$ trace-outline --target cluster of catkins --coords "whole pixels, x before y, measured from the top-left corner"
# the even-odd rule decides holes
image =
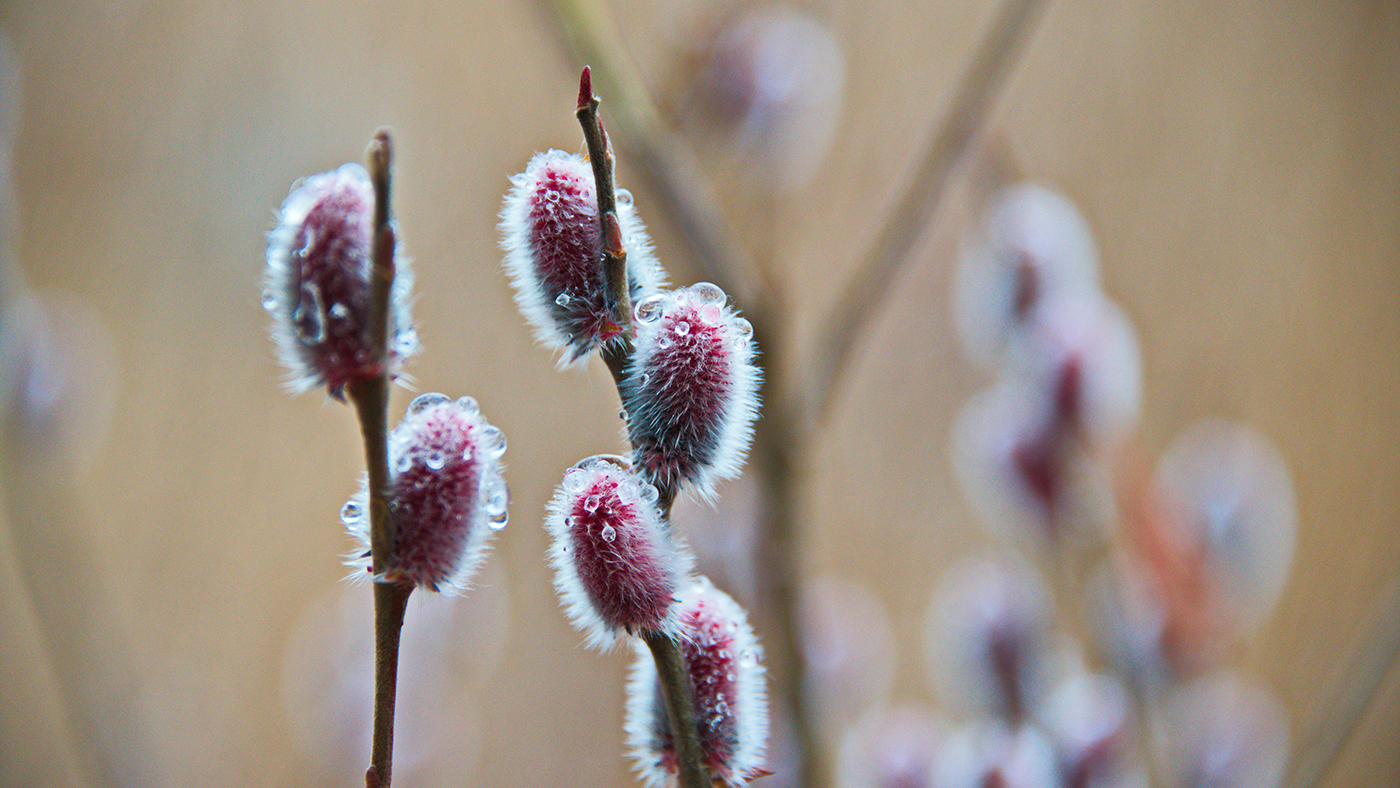
[[[305,179],[294,187],[282,205],[278,225],[269,236],[262,303],[273,318],[272,335],[293,391],[325,386],[332,396],[342,400],[348,387],[380,376],[399,377],[404,361],[417,350],[418,340],[408,310],[412,278],[407,259],[395,249],[384,348],[376,348],[371,323],[375,206],[375,191],[365,167],[352,163]],[[402,422],[387,436],[393,541],[375,579],[455,594],[466,589],[491,533],[507,523],[507,492],[500,463],[507,444],[503,433],[484,419],[474,398],[425,393],[413,399]],[[364,483],[360,492],[341,509],[341,519],[362,547],[347,560],[357,577],[368,577],[371,569],[368,488]]]
[[[517,304],[543,345],[560,353],[562,367],[584,364],[592,350],[604,350],[627,359],[618,381],[631,457],[594,456],[568,469],[549,504],[547,519],[556,587],[568,616],[592,647],[609,649],[626,635],[664,635],[679,641],[691,683],[703,765],[715,782],[737,786],[761,774],[768,723],[759,645],[741,607],[693,569],[694,559],[669,522],[670,502],[681,488],[710,499],[716,481],[737,476],[746,458],[756,415],[760,373],[754,362],[751,325],[735,313],[721,289],[707,282],[670,290],[627,191],[616,191],[617,216],[601,217],[592,163],[579,155],[550,150],[534,157],[506,195],[501,215],[502,245]],[[650,652],[635,637],[636,661],[628,691],[626,731],[635,766],[647,786],[662,786],[677,770],[677,754]],[[630,321],[619,321],[603,264],[604,224],[618,228],[626,263],[626,292],[632,306]]]
[[[985,524],[1017,548],[1063,566],[1064,592],[1084,596],[1084,615],[1097,641],[1090,649],[1056,627],[1054,599],[1030,561],[1009,554],[951,569],[935,593],[924,633],[931,678],[944,710],[965,719],[956,727],[933,715],[871,722],[854,734],[844,752],[845,786],[977,786],[1138,788],[1159,783],[1278,786],[1287,760],[1287,717],[1270,691],[1225,667],[1226,652],[1271,608],[1287,576],[1295,539],[1293,493],[1283,461],[1264,439],[1241,425],[1209,419],[1185,431],[1149,473],[1129,439],[1140,407],[1141,361],[1130,324],[1099,288],[1097,255],[1088,225],[1067,198],[1038,185],[1019,184],[995,192],[964,248],[954,288],[956,327],[968,358],[994,372],[997,382],[965,408],[953,430],[953,460],[966,497]]]

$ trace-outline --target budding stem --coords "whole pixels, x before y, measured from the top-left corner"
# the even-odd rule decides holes
[[[581,126],[594,176],[598,207],[600,248],[605,288],[616,324],[621,331],[619,337],[602,345],[602,356],[620,390],[634,352],[633,329],[625,250],[618,218],[613,174],[614,153],[598,112],[600,100],[592,91],[591,69],[586,65],[581,74],[576,116]],[[702,762],[692,688],[680,644],[665,634],[649,631],[642,634],[654,657],[676,749],[680,788],[708,788],[709,784]],[[669,520],[671,506],[677,491],[675,484],[658,484],[658,502],[664,517]]]
[[[666,634],[649,631],[642,634],[653,655],[676,751],[679,776],[679,788],[709,788],[704,772],[696,725],[693,691],[680,643]]]
[[[373,576],[381,576],[395,540],[394,527],[389,504],[390,486],[388,451],[388,407],[390,382],[388,372],[389,299],[395,274],[394,253],[395,240],[390,218],[390,180],[391,146],[387,128],[377,130],[365,156],[375,193],[375,209],[369,335],[369,346],[379,360],[380,374],[368,379],[353,381],[346,388],[355,406],[365,446],[369,496],[370,537]],[[374,583],[375,619],[375,703],[370,766],[366,773],[366,788],[388,788],[391,778],[394,712],[400,635],[411,583]]]

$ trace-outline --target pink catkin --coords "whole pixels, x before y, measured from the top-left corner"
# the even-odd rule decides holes
[[[555,584],[570,620],[585,634],[590,647],[610,647],[620,632],[656,631],[673,633],[675,626],[672,605],[682,579],[688,575],[693,560],[685,547],[675,544],[656,505],[657,491],[611,459],[590,458],[569,471],[550,504],[547,525],[552,535],[551,562],[555,570]]]
[[[604,285],[596,191],[590,164],[578,155],[549,150],[534,157],[524,173],[514,178],[501,212],[502,246],[506,253],[505,266],[514,287],[517,306],[532,325],[541,343],[564,352],[563,364],[579,363],[598,345],[621,335],[623,328],[613,320]],[[618,215],[628,262],[629,285],[633,299],[644,297],[660,287],[664,276],[651,253],[650,242],[630,202],[630,195],[619,191]]]
[[[623,385],[623,401],[628,417],[635,465],[659,485],[693,484],[702,497],[712,495],[714,481],[738,476],[747,455],[758,408],[759,369],[753,364],[752,326],[725,305],[725,294],[715,285],[701,283],[639,302],[636,311],[637,335],[635,360]]]
[[[676,613],[680,630],[680,640],[692,687],[700,745],[705,768],[718,783],[739,786],[765,773],[762,767],[768,731],[767,702],[761,663],[761,649],[741,607],[702,576],[683,593]],[[640,645],[629,686],[626,728],[635,766],[648,786],[661,786],[677,769],[675,747],[650,652]]]
[[[333,396],[340,397],[346,384],[376,376],[387,370],[369,342],[371,242],[374,202],[373,189],[365,170],[357,164],[347,164],[334,171],[310,177],[292,190],[282,207],[278,226],[269,236],[263,301],[274,319],[274,336],[282,362],[292,373],[291,386],[298,391],[324,384]],[[396,374],[403,361],[416,350],[417,342],[406,308],[412,275],[405,261],[399,259],[391,301],[387,371]]]
[[[442,394],[423,394],[412,402],[404,419],[390,436],[391,507],[396,530],[393,553],[386,559],[383,580],[396,582],[404,581],[436,591],[455,593],[465,590],[483,554],[488,535],[505,525],[507,496],[499,461],[506,447],[503,435],[481,417],[476,402],[467,396],[454,402]],[[369,547],[368,492],[363,489],[342,511],[342,518],[366,551]],[[364,572],[370,565],[368,553],[354,555],[349,563]]]

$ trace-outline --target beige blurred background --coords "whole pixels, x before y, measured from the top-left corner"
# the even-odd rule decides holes
[[[315,393],[290,398],[280,388],[259,296],[264,237],[292,181],[358,157],[375,126],[392,125],[397,141],[397,214],[418,275],[416,311],[425,352],[409,368],[420,390],[473,395],[509,439],[510,517],[474,594],[450,608],[415,603],[425,664],[395,773],[402,785],[629,785],[619,729],[626,655],[585,652],[557,608],[544,558],[543,506],[564,468],[586,455],[620,448],[616,396],[600,363],[583,374],[558,373],[517,316],[499,266],[495,217],[508,180],[536,150],[580,144],[572,112],[578,71],[545,5],[492,3],[324,4],[61,1],[0,6],[0,25],[19,75],[0,86],[14,114],[5,299],[30,286],[70,320],[53,345],[71,350],[53,414],[24,425],[6,445],[0,560],[0,780],[4,785],[349,785],[363,767],[358,751],[355,627],[369,627],[368,608],[343,583],[339,556],[351,547],[335,515],[363,467],[352,411]],[[1028,175],[1070,194],[1096,231],[1107,290],[1137,325],[1146,380],[1140,445],[1155,455],[1188,423],[1208,414],[1242,419],[1270,437],[1294,470],[1300,531],[1293,572],[1275,615],[1231,661],[1277,691],[1291,713],[1295,746],[1327,715],[1337,668],[1367,635],[1369,610],[1400,562],[1400,6],[1392,2],[1051,3],[992,117],[992,127]],[[962,359],[951,336],[948,288],[968,191],[959,184],[862,344],[813,459],[815,491],[804,506],[807,569],[865,583],[889,609],[897,646],[892,701],[929,697],[918,629],[940,570],[989,543],[952,479],[947,443],[953,413],[989,379]],[[747,246],[768,251],[788,288],[799,350],[896,196],[992,12],[992,3],[876,0],[802,6],[832,30],[845,56],[844,98],[832,151],[801,190],[768,198],[740,180],[733,160],[712,161],[723,206]],[[614,5],[622,36],[643,77],[666,106],[684,108],[694,58],[732,5],[662,0]],[[1400,675],[1391,670],[1327,784],[1395,784],[1400,768]],[[696,278],[685,250],[649,202],[623,151],[618,167],[677,282]]]

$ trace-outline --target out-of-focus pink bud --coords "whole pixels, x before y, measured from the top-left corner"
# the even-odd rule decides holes
[[[562,352],[562,365],[580,363],[598,345],[621,335],[625,328],[616,324],[605,287],[596,191],[591,165],[579,155],[553,150],[535,155],[524,173],[513,178],[501,211],[500,222],[506,269],[512,283],[518,308],[535,330],[539,343]],[[627,261],[630,296],[634,302],[651,294],[664,285],[664,274],[652,252],[651,243],[626,190],[617,190],[618,217]]]
[[[1082,528],[1105,519],[1112,509],[1104,473],[1067,433],[1064,422],[1057,414],[1058,403],[1046,390],[1021,377],[1010,376],[969,402],[954,421],[950,448],[952,464],[965,496],[981,522],[992,532],[1018,544],[1028,542],[1037,547],[1056,546]]]
[[[1218,786],[1222,788],[1275,788],[1281,784],[1289,753],[1289,728],[1284,708],[1270,691],[1230,674],[1221,673],[1203,677],[1180,688],[1167,698],[1162,715],[1158,757],[1164,773],[1161,784],[1170,788],[1193,788],[1197,786]]]
[[[941,788],[1060,788],[1061,783],[1054,747],[1044,732],[1032,725],[1009,726],[1000,720],[982,720],[968,725],[950,735],[938,756],[935,771],[935,784]]]
[[[1263,436],[1243,425],[1212,418],[1191,426],[1170,445],[1158,464],[1155,476],[1156,487],[1176,515],[1175,524],[1182,532],[1181,538],[1201,549],[1202,570],[1219,598],[1220,614],[1228,618],[1228,626],[1238,634],[1258,624],[1271,611],[1286,582],[1296,543],[1296,518],[1295,497],[1290,474],[1281,456]]]
[[[841,116],[845,57],[829,29],[813,18],[795,9],[765,8],[748,13],[726,28],[714,42],[699,79],[700,95],[710,113],[731,135],[730,145],[746,157],[754,182],[775,191],[787,191],[804,185],[812,179],[834,140]]]
[[[1066,788],[1147,788],[1148,782],[1141,764],[1136,761],[1133,740],[1135,723],[1132,700],[1123,684],[1115,677],[1105,674],[1078,673],[1061,682],[1051,694],[1036,716],[1058,751]]]
[[[739,786],[766,773],[763,768],[768,736],[768,711],[761,650],[743,608],[701,576],[683,592],[676,609],[681,647],[692,685],[702,763],[716,784]],[[677,771],[675,747],[651,652],[639,643],[628,690],[626,732],[634,766],[648,787],[659,788]]]
[[[726,296],[716,285],[702,283],[646,299],[636,304],[636,353],[621,391],[637,468],[659,485],[677,487],[686,481],[703,497],[711,497],[715,481],[737,477],[747,456],[758,411],[758,390],[762,373],[755,364],[751,325],[726,305]]]
[[[1060,440],[1080,439],[1090,448],[1107,453],[1116,447],[1135,426],[1139,415],[1142,383],[1140,351],[1132,326],[1119,308],[1095,292],[1062,293],[1040,299],[1027,316],[1009,348],[1006,373],[1021,377],[1031,389],[1046,400],[1052,427],[1061,433]]]
[[[611,648],[620,632],[649,631],[675,634],[677,625],[673,604],[693,568],[693,556],[673,539],[657,505],[658,491],[614,458],[592,457],[569,469],[550,503],[546,525],[552,537],[550,560],[555,572],[555,587],[573,624],[583,632],[589,647]]]
[[[934,788],[935,763],[947,731],[947,722],[931,710],[919,707],[902,707],[893,709],[879,709],[868,714],[848,732],[841,745],[839,788]]]
[[[298,392],[323,384],[339,399],[348,383],[385,373],[398,374],[405,359],[415,353],[419,343],[407,308],[413,275],[405,259],[396,253],[394,281],[389,305],[387,358],[381,360],[370,345],[371,329],[369,325],[374,211],[374,188],[364,167],[350,162],[333,171],[309,177],[292,189],[281,208],[278,226],[269,234],[262,304],[273,317],[273,335],[281,362],[290,372],[289,387]]]
[[[992,197],[979,225],[964,242],[953,286],[955,329],[968,358],[982,367],[996,366],[1007,344],[1033,309],[1042,301],[1068,295],[1096,293],[1098,289],[1098,262],[1091,231],[1072,203],[1063,196],[1040,186],[1027,183],[1004,189]]]
[[[933,684],[944,707],[965,714],[994,713],[1016,721],[1040,704],[1048,691],[1051,622],[1047,594],[1030,567],[1018,561],[975,560],[948,570],[937,588],[925,624],[925,646]]]
[[[391,487],[390,504],[396,542],[383,564],[383,582],[407,582],[451,595],[467,590],[472,575],[482,557],[490,533],[506,526],[508,494],[501,472],[501,459],[507,445],[503,433],[482,418],[476,401],[469,396],[454,401],[439,393],[418,395],[410,404],[404,419],[388,436]],[[343,506],[341,516],[351,533],[360,540],[364,552],[353,555],[346,563],[363,573],[371,568],[368,490],[363,487],[357,496]]]

